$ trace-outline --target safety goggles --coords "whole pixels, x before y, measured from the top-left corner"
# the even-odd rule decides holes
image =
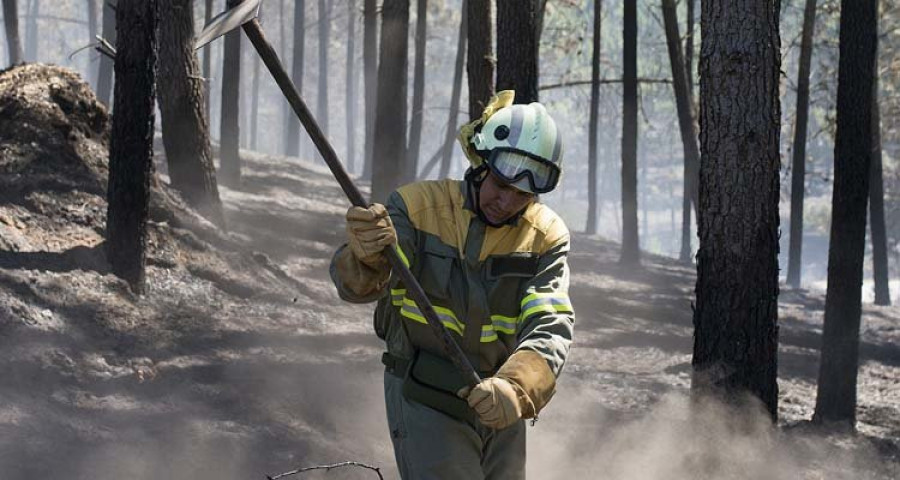
[[[535,157],[523,152],[509,149],[496,148],[491,151],[488,160],[488,164],[492,172],[502,180],[522,190],[537,194],[551,192],[556,186],[559,179],[559,168],[544,159]]]

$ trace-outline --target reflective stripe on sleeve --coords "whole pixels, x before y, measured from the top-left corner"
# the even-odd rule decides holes
[[[519,321],[521,321],[536,313],[544,312],[549,313],[574,313],[572,306],[567,295],[563,294],[543,293],[532,293],[524,298],[521,303]]]

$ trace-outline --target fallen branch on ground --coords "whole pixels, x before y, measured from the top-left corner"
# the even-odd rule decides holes
[[[351,466],[355,466],[375,471],[380,479],[384,480],[379,468],[378,468],[363,464],[359,462],[347,461],[349,462],[345,462],[329,465],[325,465],[301,468],[273,476],[266,475],[268,480],[276,480],[283,477],[314,470],[330,470],[336,468]]]

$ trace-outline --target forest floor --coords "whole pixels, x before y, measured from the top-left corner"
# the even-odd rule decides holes
[[[387,478],[397,478],[384,413],[379,342],[371,330],[371,306],[340,302],[328,277],[328,262],[342,238],[346,199],[323,165],[243,151],[243,180],[239,189],[220,188],[230,231],[222,233],[187,210],[167,188],[164,173],[154,193],[149,234],[146,293],[138,297],[109,272],[103,249],[108,116],[78,79],[60,69],[0,71],[0,479],[258,479],[297,468],[354,460],[382,468]],[[774,428],[762,413],[750,408],[738,417],[715,406],[694,406],[687,400],[691,367],[694,267],[646,254],[641,269],[618,265],[618,245],[603,238],[573,235],[571,296],[577,313],[576,338],[555,398],[527,434],[530,479],[603,478],[622,480],[753,478],[794,479],[900,479],[900,308],[865,305],[860,352],[857,434],[819,430],[806,423],[813,411],[824,297],[801,290],[783,290],[780,295],[779,422]],[[373,471],[348,468],[307,474],[298,478],[375,479]]]

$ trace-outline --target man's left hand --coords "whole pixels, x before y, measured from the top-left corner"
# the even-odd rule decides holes
[[[504,378],[496,377],[490,377],[482,381],[472,389],[464,388],[457,395],[466,400],[471,408],[477,413],[482,424],[493,429],[505,429],[521,419],[522,413],[517,391],[513,384]]]

